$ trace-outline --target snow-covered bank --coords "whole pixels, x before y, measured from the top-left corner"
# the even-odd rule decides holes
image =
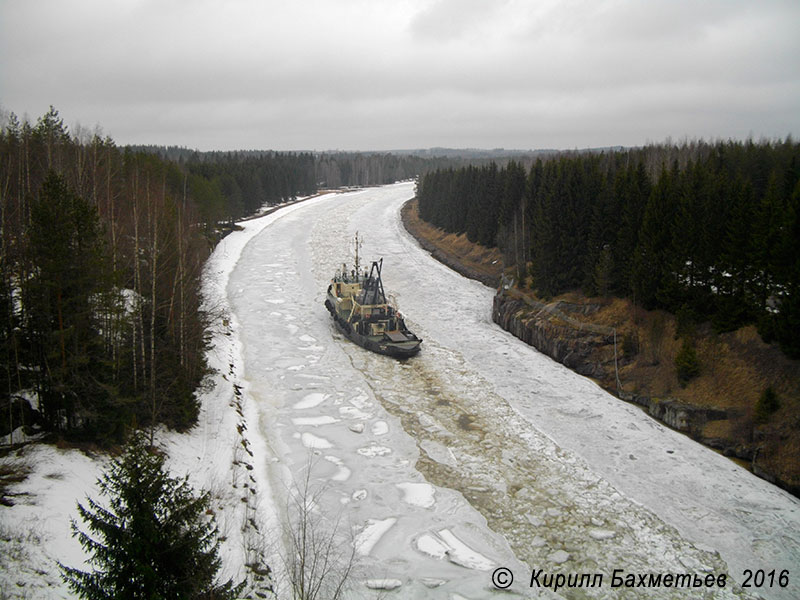
[[[229,309],[226,293],[228,278],[246,244],[279,216],[273,213],[242,223],[242,230],[233,232],[221,241],[206,263],[203,281],[204,308],[214,315],[212,345],[207,361],[213,372],[200,395],[199,424],[186,434],[158,431],[157,443],[169,453],[168,467],[174,476],[187,475],[195,489],[211,490],[214,514],[223,541],[220,548],[223,561],[222,577],[249,581],[249,591],[262,590],[270,581],[245,565],[261,565],[275,553],[274,545],[265,543],[264,533],[278,527],[274,521],[275,509],[264,463],[271,455],[262,436],[249,436],[247,429],[248,418],[255,418],[239,375],[243,369],[236,319]],[[78,518],[76,504],[89,497],[102,501],[95,483],[108,461],[106,456],[89,456],[76,450],[62,450],[46,445],[31,444],[7,458],[31,470],[26,480],[12,487],[14,507],[0,507],[0,596],[11,598],[59,599],[75,597],[60,579],[57,561],[79,568],[88,568],[82,548],[71,534],[70,521]],[[293,205],[280,210],[290,211],[299,205]]]

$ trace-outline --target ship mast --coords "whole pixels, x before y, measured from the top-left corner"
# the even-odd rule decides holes
[[[363,242],[358,238],[358,230],[355,235],[354,243],[355,249],[355,260],[354,267],[356,276],[358,276],[360,272],[359,250]]]

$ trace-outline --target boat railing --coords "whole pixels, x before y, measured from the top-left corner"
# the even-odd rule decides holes
[[[396,299],[394,295],[395,294],[388,294],[387,299],[386,297],[387,303],[396,313],[398,311],[398,307]]]

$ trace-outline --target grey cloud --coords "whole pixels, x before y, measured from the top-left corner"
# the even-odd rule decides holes
[[[506,0],[435,0],[423,8],[411,21],[409,29],[417,39],[440,42],[463,38],[468,34],[472,37],[483,34],[490,28],[493,17],[508,7],[510,3]]]
[[[183,144],[207,149],[247,147],[372,149],[435,145],[562,147],[640,143],[671,137],[783,136],[797,132],[800,114],[799,40],[794,30],[800,19],[800,4],[793,2],[584,1],[470,0],[375,0],[268,2],[252,0],[187,2],[127,1],[0,2],[0,102],[8,109],[37,116],[53,103],[69,122],[99,123],[120,142]]]

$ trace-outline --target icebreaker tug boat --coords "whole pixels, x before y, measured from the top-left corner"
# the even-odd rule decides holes
[[[407,329],[403,318],[393,301],[388,301],[384,291],[381,275],[382,258],[378,261],[372,261],[370,271],[361,272],[358,255],[359,241],[356,233],[356,247],[354,268],[348,272],[346,264],[335,274],[327,290],[325,305],[331,314],[338,329],[353,342],[371,351],[397,358],[406,358],[418,354],[422,340]]]

